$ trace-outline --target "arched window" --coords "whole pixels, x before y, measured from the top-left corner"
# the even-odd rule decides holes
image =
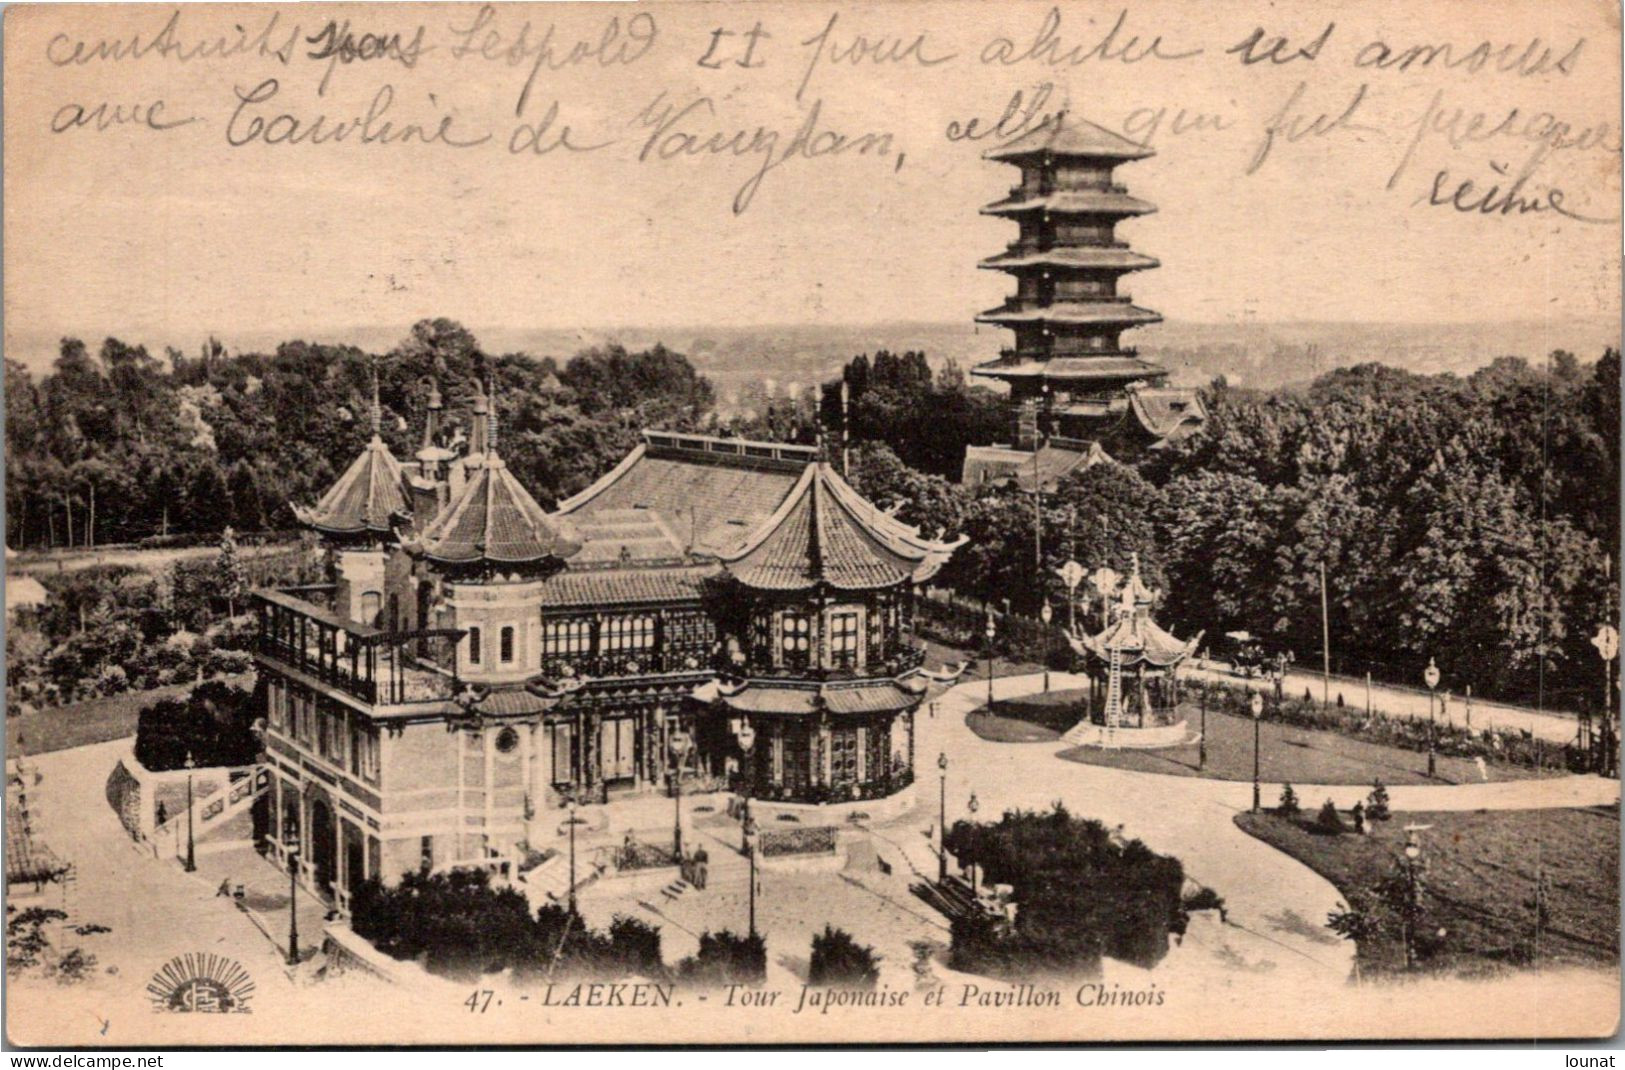
[[[476,665],[480,664],[482,655],[481,645],[481,629],[477,627],[471,627],[468,631],[468,659],[471,664]]]
[[[514,659],[514,628],[510,626],[505,626],[500,629],[499,636],[499,654],[500,662],[504,664],[511,664]]]
[[[374,627],[378,622],[382,601],[380,592],[374,591],[366,591],[361,595],[360,610],[360,622]]]

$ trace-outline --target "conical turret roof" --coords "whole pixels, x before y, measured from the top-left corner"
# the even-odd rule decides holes
[[[473,470],[461,494],[424,532],[412,549],[426,558],[443,563],[465,564],[483,561],[504,564],[536,563],[549,558],[566,559],[580,549],[580,542],[563,520],[548,515],[495,453],[487,453]]]
[[[916,531],[868,503],[827,464],[820,462],[809,465],[776,512],[736,550],[720,555],[728,572],[746,586],[775,590],[804,590],[823,583],[838,589],[855,590],[890,586],[907,581],[922,582],[936,573],[965,538],[949,543],[924,538]]]
[[[382,415],[377,370],[375,365],[372,370],[370,419],[373,435],[364,450],[312,509],[292,505],[297,519],[320,532],[337,536],[363,534],[388,535],[392,530],[393,517],[408,512],[403,470],[381,438]]]
[[[325,534],[340,536],[366,533],[386,535],[392,530],[392,517],[409,510],[403,486],[403,469],[379,436],[375,433],[365,449],[313,507],[293,506],[293,511],[301,523]]]

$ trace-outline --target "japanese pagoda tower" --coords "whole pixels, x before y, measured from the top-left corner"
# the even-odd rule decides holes
[[[1024,467],[1064,473],[1087,459],[1104,435],[1119,443],[1119,428],[1129,432],[1128,439],[1152,445],[1189,434],[1205,422],[1206,414],[1195,392],[1166,387],[1167,371],[1121,343],[1125,330],[1162,321],[1158,313],[1134,305],[1120,287],[1126,274],[1158,266],[1158,260],[1132,250],[1115,235],[1118,222],[1155,211],[1154,206],[1131,195],[1113,179],[1116,166],[1155,155],[1151,150],[1096,125],[1064,114],[984,156],[1019,167],[1022,181],[1006,197],[981,209],[984,214],[1010,218],[1019,225],[1019,237],[1002,253],[982,261],[979,266],[1015,275],[1017,292],[1002,305],[980,314],[977,321],[1011,329],[1015,343],[996,360],[973,367],[972,374],[1008,383],[1011,393],[1011,446],[973,449],[967,456],[966,476],[1013,475],[1027,479]],[[1030,454],[1054,451],[1071,456],[1046,457],[1035,467]]]

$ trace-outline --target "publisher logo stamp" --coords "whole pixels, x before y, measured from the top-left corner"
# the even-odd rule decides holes
[[[191,953],[175,957],[154,974],[146,988],[157,1011],[188,1013],[246,1013],[256,985],[246,970],[235,960],[210,953]]]

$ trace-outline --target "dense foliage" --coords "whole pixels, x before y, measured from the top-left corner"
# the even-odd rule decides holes
[[[899,515],[927,531],[960,531],[971,538],[941,577],[960,593],[1033,613],[1043,597],[1064,606],[1066,596],[1054,570],[1068,558],[1125,571],[1130,552],[1138,552],[1149,584],[1167,592],[1160,617],[1179,634],[1249,631],[1308,660],[1321,646],[1321,570],[1324,566],[1334,670],[1415,684],[1430,657],[1437,659],[1447,688],[1558,705],[1593,706],[1600,701],[1600,667],[1588,640],[1617,603],[1604,570],[1619,541],[1619,355],[1612,349],[1590,368],[1560,351],[1541,369],[1507,356],[1467,377],[1418,375],[1373,363],[1334,371],[1300,392],[1248,393],[1216,384],[1206,397],[1212,417],[1206,432],[1172,447],[1074,473],[1041,499],[1042,562],[1035,547],[1035,497],[1006,488],[964,488],[904,465],[914,434],[967,435],[928,387],[915,382],[912,409],[931,414],[929,432],[906,419],[874,434],[891,445],[858,448],[851,468],[855,482],[879,502],[906,500]]]
[[[1137,840],[1119,841],[1098,821],[1074,817],[1058,802],[1050,812],[1009,811],[995,825],[957,821],[945,839],[945,847],[965,865],[976,864],[987,883],[1011,885],[1016,911],[1013,925],[998,916],[967,915],[953,921],[951,963],[954,970],[1027,979],[1033,974],[1096,975],[1102,955],[1150,968],[1166,955],[1169,933],[1184,931],[1185,915],[1182,903],[1183,870],[1179,860],[1155,854]]]
[[[555,904],[541,908],[533,916],[524,895],[514,889],[493,887],[487,870],[457,869],[445,873],[406,873],[396,887],[386,888],[375,878],[359,886],[352,900],[352,926],[355,932],[394,958],[419,960],[430,973],[464,979],[511,969],[515,978],[522,981],[545,977],[663,977],[659,930],[628,916],[616,916],[607,932],[592,930],[578,916]]]
[[[134,748],[136,759],[149,771],[160,772],[185,768],[189,757],[197,767],[248,765],[255,761],[261,746],[252,726],[264,704],[262,696],[218,680],[200,683],[184,698],[163,698],[140,710]]]
[[[696,954],[686,958],[679,964],[678,975],[684,980],[697,986],[716,987],[733,984],[760,985],[766,978],[766,950],[764,938],[759,934],[740,936],[724,929],[716,933],[702,932]]]
[[[509,465],[545,503],[579,489],[635,444],[640,426],[690,427],[710,412],[713,390],[684,357],[659,347],[633,354],[618,346],[585,350],[563,365],[524,354],[486,355],[472,334],[451,320],[420,321],[394,349],[375,357],[353,347],[290,340],[273,353],[228,355],[213,339],[193,358],[171,348],[163,359],[109,337],[95,353],[78,339],[63,339],[54,369],[37,383],[19,363],[6,361],[7,543],[13,547],[98,545],[178,532],[218,533],[229,525],[247,533],[293,526],[288,501],[313,501],[371,437],[371,372],[379,374],[383,436],[398,457],[410,457],[419,446],[431,375],[445,394],[447,434],[466,434],[468,403],[478,381],[494,383],[501,445]]]

